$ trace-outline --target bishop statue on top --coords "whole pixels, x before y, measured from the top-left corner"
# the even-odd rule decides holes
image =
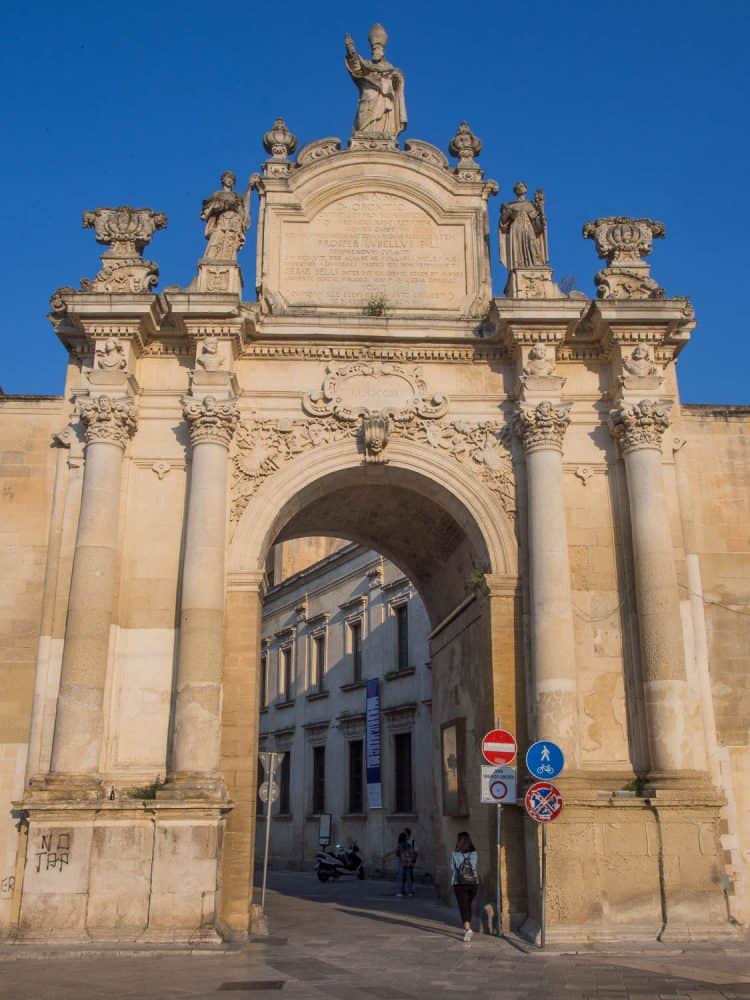
[[[354,123],[354,134],[395,139],[406,128],[407,118],[404,94],[404,77],[400,70],[388,63],[384,57],[388,36],[382,25],[375,23],[367,36],[371,47],[371,59],[365,59],[357,53],[352,38],[348,33],[345,37],[346,53],[345,61],[348,71],[359,91],[359,101]]]

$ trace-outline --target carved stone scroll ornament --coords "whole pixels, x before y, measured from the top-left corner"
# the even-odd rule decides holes
[[[149,209],[138,209],[127,206],[115,207],[101,207],[83,212],[83,228],[94,228],[97,242],[111,247],[100,256],[103,267],[94,279],[81,279],[81,289],[86,292],[123,293],[148,293],[158,281],[159,269],[154,262],[142,259],[143,250],[150,241],[155,231],[167,228],[167,216]]]
[[[663,436],[669,425],[669,403],[657,402],[650,400],[642,400],[642,402],[610,411],[609,428],[612,435],[619,443],[623,454],[640,449],[650,449],[661,450]]]
[[[411,157],[433,165],[441,169],[450,169],[450,165],[448,160],[444,153],[438,148],[431,144],[421,140],[413,139],[407,139],[404,144],[404,150],[406,154]]]
[[[219,400],[210,395],[200,399],[189,397],[183,398],[183,415],[188,424],[192,448],[202,443],[216,443],[228,448],[238,424],[239,416],[235,400]]]
[[[446,412],[448,405],[447,397],[437,394],[428,397],[426,384],[422,378],[420,369],[410,370],[398,364],[360,362],[337,367],[327,367],[321,391],[305,395],[302,406],[308,414],[319,417],[332,416],[344,422],[354,422],[361,416],[377,412],[390,416],[397,422],[407,421],[416,416],[431,419],[441,418]]]
[[[526,453],[540,449],[553,449],[562,452],[564,435],[570,422],[571,403],[559,405],[545,400],[534,406],[520,405],[514,416],[514,428],[521,440]]]
[[[232,493],[231,520],[236,523],[263,482],[290,460],[319,446],[358,436],[361,432],[356,421],[342,421],[331,415],[315,419],[300,420],[251,418],[240,424],[232,446]],[[388,420],[388,437],[414,441],[440,450],[464,466],[486,486],[497,495],[506,514],[512,518],[516,511],[516,488],[509,443],[510,433],[507,425],[493,421],[485,421],[475,424],[460,420],[449,422],[413,416],[403,421]],[[373,422],[364,417],[363,433],[369,423],[372,444],[376,447]],[[383,455],[384,445],[368,457],[365,439],[365,461],[375,461],[374,454]]]
[[[637,219],[626,217],[604,217],[586,223],[583,228],[583,237],[594,240],[599,258],[607,260],[607,267],[599,271],[595,276],[598,297],[605,299],[664,299],[664,291],[650,275],[650,269],[643,259],[651,252],[654,239],[665,237],[664,223],[648,219]]]
[[[298,154],[295,166],[301,168],[329,157],[341,151],[341,140],[337,137],[329,137],[315,141],[305,146]]]
[[[98,396],[79,399],[75,407],[85,427],[85,439],[87,444],[98,443],[112,443],[124,449],[137,430],[137,413],[132,401],[127,398],[112,398],[103,394]]]

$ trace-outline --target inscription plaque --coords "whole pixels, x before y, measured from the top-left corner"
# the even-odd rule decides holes
[[[464,304],[469,293],[465,252],[465,228],[463,224],[436,223],[425,210],[404,197],[382,192],[363,192],[345,196],[326,206],[310,221],[284,220],[282,224],[279,266],[280,288],[289,305],[367,309],[372,302],[382,302],[386,311],[391,308],[459,310]]]

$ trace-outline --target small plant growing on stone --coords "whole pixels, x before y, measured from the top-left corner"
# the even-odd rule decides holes
[[[465,588],[468,593],[477,592],[481,593],[486,588],[485,574],[489,572],[489,568],[481,565],[474,564],[470,575],[465,582]]]
[[[634,792],[637,797],[643,797],[646,783],[644,777],[637,777],[624,786],[624,791]]]
[[[132,789],[127,797],[131,798],[146,800],[156,800],[157,792],[166,785],[166,781],[157,776],[156,780],[150,784],[142,787]]]
[[[371,317],[380,317],[385,316],[387,308],[387,303],[384,296],[376,296],[369,299],[364,309],[364,315]]]

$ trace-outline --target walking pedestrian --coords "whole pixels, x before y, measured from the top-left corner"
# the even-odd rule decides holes
[[[396,883],[397,890],[395,896],[403,896],[403,859],[406,847],[411,834],[410,828],[405,828],[398,836],[396,848],[384,855],[384,861],[391,857],[395,857],[397,862]]]
[[[471,927],[471,914],[473,902],[477,894],[479,881],[478,876],[478,855],[470,836],[468,832],[462,831],[458,835],[455,849],[450,856],[451,882],[457,902],[464,931],[464,942],[469,943],[474,935]]]
[[[411,837],[411,830],[406,828],[403,835],[404,839],[399,848],[400,852],[401,875],[400,876],[400,892],[397,894],[403,896],[405,895],[414,896],[414,885],[413,876],[418,854],[414,840]]]

